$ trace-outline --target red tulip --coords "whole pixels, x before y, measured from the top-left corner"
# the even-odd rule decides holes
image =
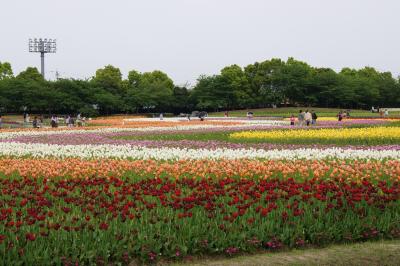
[[[99,228],[102,230],[107,230],[109,226],[107,223],[103,222],[99,225]]]
[[[63,207],[61,208],[63,212],[68,213],[71,211],[71,208],[67,207]]]
[[[36,235],[33,233],[27,233],[25,234],[26,240],[30,241],[34,241],[36,239]]]
[[[29,201],[25,198],[21,200],[20,205],[21,207],[25,206],[28,202]]]

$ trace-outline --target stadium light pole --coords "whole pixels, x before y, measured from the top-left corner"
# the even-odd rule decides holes
[[[45,77],[45,65],[44,61],[45,53],[56,53],[56,39],[49,39],[36,38],[32,39],[29,39],[29,52],[38,53],[40,53],[41,61],[41,73],[44,79]]]

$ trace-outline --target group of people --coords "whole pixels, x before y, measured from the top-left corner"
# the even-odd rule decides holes
[[[300,126],[304,126],[304,125],[308,126],[312,125],[316,125],[318,116],[314,110],[311,110],[311,112],[308,110],[304,111],[300,110],[298,116],[298,125]],[[293,126],[295,125],[296,118],[292,113],[290,120],[290,125]]]
[[[341,109],[337,115],[338,121],[340,122],[345,118],[349,118],[350,116],[350,112],[349,110],[345,111],[342,111]]]
[[[372,106],[371,111],[373,113],[379,113],[381,118],[386,117],[390,116],[389,115],[389,110],[387,108],[385,109],[379,107],[375,108],[373,107],[375,106]]]
[[[85,126],[86,120],[86,118],[81,116],[81,115],[82,114],[78,113],[75,120],[71,115],[66,116],[64,120],[66,126],[72,128],[70,127],[75,127],[75,123],[76,123],[78,127]],[[58,127],[59,122],[59,118],[57,116],[53,115],[51,118],[51,122],[50,123],[52,128]]]
[[[81,116],[80,112],[75,119],[71,116],[69,115],[64,118],[65,124],[68,127],[74,127],[76,122],[78,127],[83,126],[85,125],[86,119],[85,117],[81,117]],[[44,122],[43,124],[44,119],[42,115],[38,117],[39,116],[34,116],[34,118],[31,122],[29,114],[25,113],[24,114],[24,121],[25,125],[32,124],[33,129],[34,128],[39,128],[43,127]],[[59,121],[63,119],[55,115],[52,115],[50,119],[50,126],[53,128],[57,128],[59,125]]]
[[[38,128],[42,127],[43,123],[43,117],[42,115],[40,116],[34,116],[33,121],[32,119],[32,124],[33,128]],[[23,116],[24,124],[27,125],[31,123],[29,114],[28,113],[24,113]]]
[[[386,117],[390,116],[389,115],[389,110],[387,109],[385,109],[378,107],[375,109],[373,106],[371,109],[372,114],[373,113],[379,113],[381,118]]]

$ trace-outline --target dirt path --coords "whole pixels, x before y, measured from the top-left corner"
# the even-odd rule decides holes
[[[229,259],[215,259],[211,258],[203,259],[197,259],[191,262],[182,262],[173,265],[204,266],[202,265],[223,266],[231,266],[282,265],[360,265],[364,266],[377,265],[400,265],[400,241],[387,241],[369,242],[357,244],[345,245],[337,245],[319,249],[315,249],[295,250],[286,252],[272,253],[268,253],[253,255],[236,257]]]

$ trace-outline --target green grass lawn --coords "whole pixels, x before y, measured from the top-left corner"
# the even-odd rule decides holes
[[[290,117],[292,114],[296,116],[300,110],[315,110],[319,117],[335,117],[340,111],[346,109],[324,108],[320,108],[298,107],[283,107],[279,108],[273,108],[251,109],[241,110],[229,111],[229,116],[245,117],[248,111],[253,112],[255,116],[267,116],[286,117]],[[354,117],[379,117],[380,115],[376,113],[372,113],[368,110],[351,110],[350,114]],[[217,112],[209,113],[210,116],[224,116],[225,111]],[[400,112],[392,112],[388,114],[391,116],[399,116]]]
[[[315,249],[315,248],[310,249],[286,251],[287,252],[266,253],[251,255],[246,255],[229,258],[213,258],[209,257],[201,258],[197,258],[179,263],[169,265],[183,266],[182,265],[194,266],[209,265],[230,266],[237,265],[235,266],[276,265],[352,265],[372,266],[385,265],[400,265],[400,240],[393,241],[381,241],[352,244],[335,245],[324,248]]]

